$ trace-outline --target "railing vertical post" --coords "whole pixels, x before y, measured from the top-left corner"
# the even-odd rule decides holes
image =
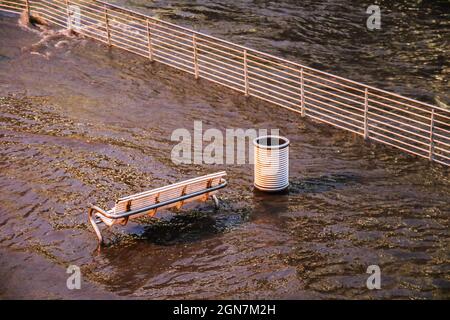
[[[368,116],[368,110],[369,106],[368,95],[368,88],[365,88],[364,107],[364,139],[368,139],[369,137]]]
[[[244,55],[244,84],[245,96],[248,97],[249,95],[249,87],[248,70],[247,54],[247,50],[245,49],[243,53]]]
[[[148,46],[149,56],[150,62],[153,62],[153,48],[151,40],[151,33],[149,20],[147,18],[146,22],[147,32],[147,36]]]
[[[198,57],[197,42],[196,35],[194,32],[193,37],[193,47],[194,71],[195,79],[199,79],[199,72]]]
[[[67,28],[70,29],[72,24],[71,23],[71,19],[69,7],[70,5],[69,0],[65,0],[66,7],[67,21]]]
[[[434,158],[434,126],[435,110],[433,107],[432,109],[430,123],[430,133],[429,137],[430,141],[429,152],[429,159],[431,162]]]
[[[30,12],[30,7],[29,0],[25,0],[26,10],[28,17],[32,16],[31,15]]]
[[[304,117],[306,116],[305,102],[304,91],[304,79],[303,68],[300,69],[300,73],[301,91],[301,116]]]
[[[105,4],[104,9],[104,13],[105,25],[107,37],[107,41],[109,46],[111,46],[111,38],[109,24],[108,14],[108,10]]]

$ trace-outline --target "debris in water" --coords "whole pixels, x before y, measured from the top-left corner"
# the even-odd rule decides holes
[[[27,11],[25,10],[20,14],[19,21],[19,25],[22,27],[26,27],[24,28],[29,29],[32,27],[37,27],[41,29],[45,26],[45,28],[49,26],[48,22],[42,17],[37,14],[33,15],[29,15]]]

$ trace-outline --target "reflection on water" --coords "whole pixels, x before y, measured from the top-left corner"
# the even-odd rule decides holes
[[[211,298],[410,298],[448,298],[449,280],[448,276],[450,177],[446,168],[381,145],[364,141],[345,132],[295,116],[283,110],[202,81],[194,82],[190,76],[85,39],[52,37],[40,42],[42,35],[19,29],[15,20],[2,17],[0,23],[0,277],[5,280],[0,287],[0,297]],[[437,96],[445,100],[448,82],[448,51],[445,47],[445,35],[448,30],[447,3],[438,1],[409,4],[405,2],[385,3],[381,33],[369,33],[365,28],[365,3],[334,1],[227,2],[211,1],[134,1],[117,2],[238,42],[417,98],[431,101]],[[228,128],[280,128],[280,134],[291,140],[290,163],[291,185],[288,192],[274,195],[253,191],[252,166],[174,165],[169,158],[174,143],[169,138],[176,128],[192,128],[196,119],[220,130]],[[224,169],[229,173],[229,186],[221,191],[222,205],[217,211],[208,203],[161,215],[162,220],[149,219],[105,232],[110,244],[98,253],[95,237],[87,221],[86,208],[89,201],[110,208],[115,198],[203,174]],[[70,264],[80,265],[83,273],[83,292],[75,293],[67,291],[65,268]],[[371,292],[365,286],[367,265],[378,264],[382,271],[382,291]],[[17,276],[5,277],[12,269]]]

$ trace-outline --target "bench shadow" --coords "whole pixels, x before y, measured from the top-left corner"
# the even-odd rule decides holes
[[[169,245],[182,242],[183,243],[194,242],[211,236],[220,232],[220,230],[212,213],[193,211],[195,212],[182,212],[177,214],[169,219],[160,219],[151,224],[142,226],[142,231],[139,235],[140,239],[159,245]]]
[[[167,211],[159,218],[146,219],[133,227],[129,228],[126,235],[122,235],[114,236],[110,241],[110,246],[119,245],[125,238],[147,242],[159,245],[168,246],[180,243],[190,243],[206,239],[216,234],[222,233],[246,221],[250,211],[244,207],[235,205],[222,200],[218,209],[210,205],[177,211]]]

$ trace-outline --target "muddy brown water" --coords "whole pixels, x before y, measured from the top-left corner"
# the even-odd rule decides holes
[[[17,27],[17,19],[3,16],[0,20],[0,298],[142,298],[147,299],[204,298],[450,298],[449,248],[450,182],[448,169],[379,144],[366,142],[343,131],[307,120],[284,110],[211,84],[138,57],[80,38],[55,37],[37,45],[43,35]],[[385,43],[376,42],[383,37],[364,30],[364,3],[346,8],[332,1],[234,2],[222,5],[218,2],[159,1],[149,5],[145,1],[116,2],[238,42],[305,62],[362,81],[427,101],[447,99],[448,51],[444,46],[449,23],[444,21],[446,4],[439,2],[389,8],[384,31]],[[185,128],[192,132],[194,121],[203,121],[204,128],[277,128],[291,140],[290,191],[282,195],[267,195],[252,191],[252,165],[176,165],[169,159],[174,143],[169,139],[174,129]],[[86,209],[90,201],[109,208],[114,198],[218,170],[228,171],[229,186],[221,192],[222,207],[216,212],[211,203],[188,207],[177,215],[172,212],[161,215],[162,220],[148,220],[105,231],[110,245],[97,252],[95,236],[87,222]],[[66,288],[66,268],[71,264],[81,266],[83,288],[71,291]],[[366,287],[367,265],[380,265],[382,276],[382,290],[369,291]],[[411,18],[409,29],[399,17]],[[366,36],[357,41],[355,34]]]

